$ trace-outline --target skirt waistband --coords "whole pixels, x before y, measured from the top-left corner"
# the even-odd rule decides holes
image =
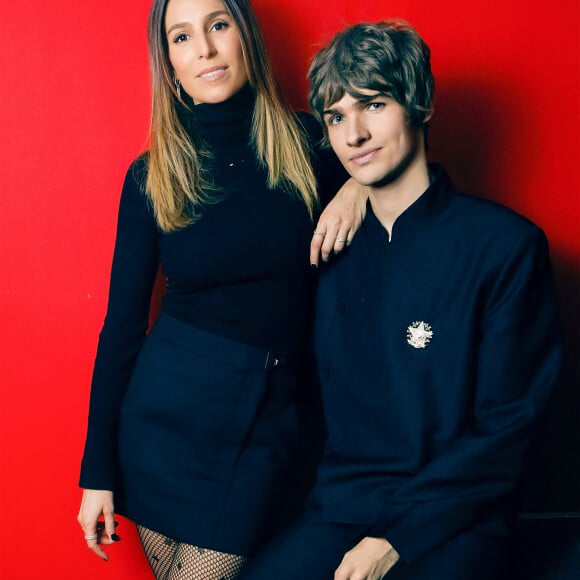
[[[185,350],[193,350],[215,361],[258,370],[262,369],[268,371],[274,368],[301,369],[312,362],[312,354],[307,351],[284,351],[246,344],[224,337],[213,334],[161,312],[151,330],[151,334],[168,341]]]

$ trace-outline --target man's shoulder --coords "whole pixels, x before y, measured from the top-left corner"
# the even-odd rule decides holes
[[[490,244],[494,246],[513,244],[524,238],[543,237],[543,232],[533,221],[514,210],[498,202],[460,192],[456,192],[449,206],[449,210],[452,214],[455,227],[464,232],[473,240],[480,243]]]

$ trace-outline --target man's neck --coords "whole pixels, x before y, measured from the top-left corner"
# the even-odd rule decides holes
[[[420,197],[429,188],[429,173],[426,158],[424,151],[420,151],[403,173],[393,182],[380,186],[370,187],[369,198],[374,213],[388,233],[390,240],[394,223],[398,217]]]

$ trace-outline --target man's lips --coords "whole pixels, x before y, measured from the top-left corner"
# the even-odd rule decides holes
[[[367,163],[373,159],[376,154],[381,148],[375,148],[364,151],[360,152],[350,158],[349,161],[355,164],[359,165],[363,165]]]

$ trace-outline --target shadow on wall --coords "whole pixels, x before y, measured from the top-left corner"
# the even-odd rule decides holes
[[[537,443],[526,482],[526,492],[523,509],[528,512],[580,512],[580,463],[577,458],[580,439],[580,337],[578,331],[580,324],[580,271],[577,265],[566,261],[562,256],[554,255],[553,260],[559,304],[561,325],[566,347],[564,368],[550,405],[547,411],[542,433]]]
[[[429,137],[429,157],[435,161],[443,161],[457,188],[471,194],[498,202],[526,215],[526,197],[534,188],[533,172],[522,169],[534,166],[541,160],[541,145],[538,139],[529,139],[522,145],[531,124],[529,118],[534,112],[521,106],[526,92],[512,84],[509,79],[502,79],[498,74],[493,78],[470,77],[468,71],[463,70],[456,72],[460,78],[436,76],[436,91],[435,110]],[[510,184],[517,179],[517,188]],[[514,168],[519,168],[515,176]]]
[[[523,148],[521,142],[532,123],[528,117],[534,113],[521,107],[522,97],[511,85],[509,92],[496,81],[492,84],[487,80],[463,78],[461,80],[445,79],[438,80],[435,114],[429,137],[429,158],[444,163],[458,188],[481,197],[502,203],[526,215],[526,196],[534,187],[532,172],[517,174],[518,191],[507,182],[513,172],[512,168],[534,167],[540,156],[538,139],[529,139]],[[523,511],[535,513],[548,512],[580,512],[580,463],[578,459],[578,445],[580,441],[580,292],[580,273],[578,265],[552,247],[551,251],[558,297],[561,323],[566,349],[564,368],[545,417],[540,436],[535,447],[525,485]]]

